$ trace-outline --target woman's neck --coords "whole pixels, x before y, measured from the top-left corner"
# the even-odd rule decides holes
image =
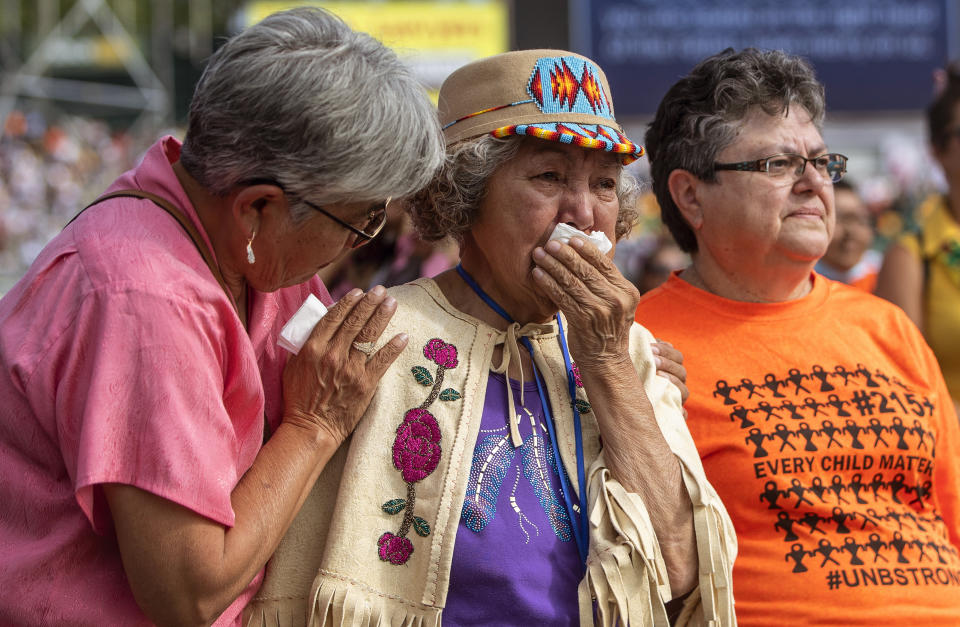
[[[172,166],[180,184],[191,203],[211,244],[214,257],[226,284],[236,304],[241,321],[246,327],[247,309],[247,283],[243,273],[232,270],[237,266],[237,256],[230,252],[237,245],[230,236],[232,232],[224,222],[231,215],[228,210],[227,201],[210,193],[186,171],[181,162],[177,161]]]
[[[767,277],[758,277],[726,272],[717,266],[705,263],[694,254],[693,263],[680,273],[679,277],[694,286],[727,299],[744,302],[755,302],[762,303],[783,302],[800,298],[809,293],[812,288],[810,277],[813,264],[808,267],[797,267],[793,272],[771,272]]]
[[[484,299],[457,270],[454,268],[436,277],[437,283],[449,302],[462,311],[482,320],[494,328],[502,330],[506,329],[509,322],[487,303]],[[511,318],[522,326],[527,323],[546,324],[550,322],[555,312],[545,312],[534,294],[528,294],[529,298],[523,303],[516,302],[506,298],[486,272],[473,270],[473,266],[461,260],[461,267],[483,292],[488,297],[508,314]]]
[[[433,279],[444,296],[454,308],[475,318],[500,331],[505,331],[510,323],[490,307],[459,274],[456,269],[451,269],[440,274]],[[516,363],[511,363],[508,376],[513,379],[519,379],[521,367],[524,380],[530,381],[534,377],[532,360],[527,350],[521,346],[519,351],[520,363],[519,368]],[[495,347],[493,357],[493,364],[500,363],[504,346],[500,344]]]
[[[461,248],[460,266],[486,294],[491,299],[521,325],[529,323],[547,324],[556,312],[555,307],[536,293],[532,287],[526,285],[525,281],[531,280],[529,276],[517,276],[513,273],[504,277],[504,271],[495,273],[485,252],[479,250],[468,234]],[[478,308],[485,308],[491,311],[497,318],[501,318],[466,281],[454,269],[452,273],[454,281],[453,289],[457,289],[455,282],[459,282],[467,298],[475,297],[479,304]],[[506,328],[499,323],[491,323],[484,317],[476,316],[499,329]],[[521,271],[529,275],[529,270]],[[512,289],[503,289],[508,286]]]
[[[503,331],[508,327],[509,322],[501,316],[483,300],[459,274],[456,269],[450,269],[433,278],[441,291],[453,307],[478,319],[496,329]]]

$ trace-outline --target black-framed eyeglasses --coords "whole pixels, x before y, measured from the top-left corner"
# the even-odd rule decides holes
[[[357,248],[366,244],[378,235],[384,227],[388,217],[386,208],[392,198],[390,198],[380,203],[376,203],[369,208],[367,214],[367,220],[362,227],[358,229],[320,206],[310,202],[287,190],[274,179],[264,178],[258,178],[245,181],[246,185],[266,184],[273,185],[281,189],[288,196],[299,198],[303,203],[334,221],[348,230],[356,236],[350,248]]]
[[[756,160],[733,163],[714,163],[714,170],[754,171],[765,172],[774,177],[791,175],[798,178],[803,174],[807,163],[811,163],[820,175],[835,183],[841,180],[846,171],[847,156],[837,153],[830,153],[808,158],[792,153],[783,153]]]
[[[389,198],[385,201],[369,207],[367,220],[363,226],[359,229],[355,227],[321,207],[304,199],[300,199],[308,206],[321,213],[350,231],[357,237],[350,248],[357,248],[366,244],[379,234],[387,222],[387,212],[386,207],[391,199]]]

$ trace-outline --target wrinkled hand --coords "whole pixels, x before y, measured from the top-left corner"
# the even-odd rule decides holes
[[[380,336],[397,308],[396,300],[387,296],[383,287],[377,286],[364,295],[360,290],[353,290],[336,303],[317,324],[298,354],[290,358],[283,373],[284,400],[285,404],[284,421],[315,429],[320,428],[338,444],[350,434],[369,404],[381,377],[406,346],[408,339],[405,333],[398,334],[377,351],[369,355],[353,346],[354,342],[375,342]]]
[[[629,336],[640,294],[634,285],[623,277],[610,259],[600,253],[594,245],[574,236],[566,246],[554,240],[534,250],[533,259],[537,267],[532,271],[536,287],[563,312],[571,328],[576,330],[568,339],[570,350],[581,367],[624,359],[628,360]]]

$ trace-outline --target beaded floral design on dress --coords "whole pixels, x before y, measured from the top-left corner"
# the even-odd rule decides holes
[[[427,409],[437,400],[452,402],[461,399],[462,395],[453,388],[441,389],[445,371],[454,368],[458,365],[457,349],[453,344],[449,344],[435,337],[425,344],[423,351],[425,357],[436,365],[435,374],[431,374],[430,369],[422,366],[415,366],[410,370],[417,383],[431,388],[427,397],[421,405],[406,412],[396,431],[396,436],[392,449],[393,463],[407,485],[406,498],[394,498],[382,504],[381,509],[391,515],[402,514],[402,520],[396,534],[389,531],[383,533],[378,540],[378,553],[381,560],[397,565],[405,564],[414,550],[413,543],[407,536],[411,528],[421,537],[428,537],[431,531],[429,523],[421,517],[414,514],[416,499],[416,484],[431,474],[437,467],[441,454],[440,444],[442,436],[437,420]]]

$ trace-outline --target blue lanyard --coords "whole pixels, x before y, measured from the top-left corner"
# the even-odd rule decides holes
[[[544,385],[533,358],[533,348],[529,338],[521,336],[520,340],[531,356],[538,393],[544,413],[554,455],[557,462],[562,494],[582,564],[585,570],[589,538],[588,523],[585,509],[586,487],[583,447],[580,412],[575,402],[576,396],[576,385],[566,341],[559,313],[556,317],[559,330],[559,338],[568,378],[571,405],[573,409],[579,494],[576,505],[581,509],[579,515],[575,512],[573,499],[577,498],[571,489],[558,447],[558,441],[548,398],[544,390]],[[512,324],[514,320],[501,306],[488,295],[459,263],[455,269],[463,279],[485,303],[499,315]]]

